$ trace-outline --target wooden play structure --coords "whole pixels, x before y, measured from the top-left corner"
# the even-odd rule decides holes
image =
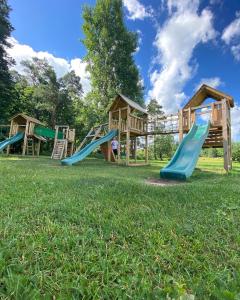
[[[138,137],[145,141],[144,149],[145,157],[145,164],[148,164],[148,137],[151,136],[165,134],[178,134],[180,143],[185,134],[189,132],[194,122],[202,122],[210,120],[210,127],[208,136],[202,148],[224,148],[224,167],[227,172],[232,168],[231,145],[231,123],[230,110],[234,105],[234,101],[232,97],[224,93],[204,84],[200,88],[193,96],[184,107],[175,114],[164,116],[151,116],[145,109],[122,94],[118,94],[111,106],[109,110],[109,120],[108,124],[104,124],[97,127],[92,128],[81,144],[77,149],[76,152],[86,145],[89,141],[93,141],[105,135],[107,131],[117,130],[118,134],[117,138],[120,145],[125,145],[126,160],[125,161],[126,165],[136,164],[136,153],[137,145],[136,141]],[[116,161],[121,164],[121,149],[119,146],[117,161],[111,150],[111,140],[101,146],[104,155],[108,161]]]
[[[36,125],[45,126],[40,121],[36,119],[26,115],[22,113],[19,113],[10,119],[11,123],[10,127],[9,138],[15,135],[19,132],[23,132],[24,134],[22,151],[22,155],[39,155],[41,141],[46,141],[44,138],[35,134],[34,130]],[[7,146],[7,154],[9,154],[11,149],[12,145]]]
[[[125,140],[126,165],[130,165],[130,158],[132,157],[134,160],[134,165],[136,165],[137,136],[138,137],[144,136],[145,144],[145,149],[144,153],[145,159],[145,164],[149,163],[148,162],[148,135],[146,134],[148,126],[148,112],[138,104],[125,96],[121,94],[118,94],[111,106],[109,110],[109,130],[116,129],[118,130],[118,137],[117,137],[119,145],[121,145],[122,141]],[[120,163],[121,161],[121,150],[118,146],[118,158],[117,162]],[[112,160],[111,159],[111,151],[108,151],[108,161]],[[111,149],[111,142],[108,142],[108,149]]]
[[[75,129],[70,129],[69,126],[56,126],[55,131],[49,128],[46,128],[43,123],[38,120],[23,113],[19,113],[11,118],[10,121],[11,121],[9,133],[9,138],[13,137],[18,133],[23,133],[22,155],[26,155],[39,156],[41,142],[45,142],[49,139],[54,139],[54,147],[52,155],[52,159],[62,159],[68,155],[72,156],[74,146],[75,138]],[[7,154],[9,154],[14,144],[10,144],[7,148]]]

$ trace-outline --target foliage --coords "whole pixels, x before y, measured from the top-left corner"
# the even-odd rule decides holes
[[[172,135],[160,135],[156,137],[155,136],[154,142],[149,148],[149,153],[151,158],[154,159],[158,159],[162,160],[165,158],[171,158],[171,157],[173,153],[176,148],[176,146],[174,142],[174,139]]]
[[[123,21],[123,9],[121,0],[98,0],[93,8],[85,6],[83,13],[84,22],[83,29],[85,36],[83,42],[88,51],[85,59],[88,63],[88,70],[91,76],[92,91],[90,93],[90,98],[93,99],[93,103],[98,109],[101,116],[106,115],[106,110],[118,91],[119,92],[125,94],[135,101],[143,104],[142,86],[139,84],[140,80],[138,70],[134,62],[133,55],[137,47],[137,34],[128,31]]]
[[[8,113],[11,108],[12,84],[11,76],[9,70],[9,64],[13,62],[10,59],[7,55],[6,48],[11,46],[10,45],[7,39],[11,36],[11,33],[13,29],[12,25],[10,23],[9,18],[10,8],[6,0],[1,0],[0,3],[0,106],[1,108],[0,121],[3,122],[9,117]]]
[[[147,110],[150,115],[151,119],[151,121],[154,125],[154,128],[156,128],[156,123],[158,127],[161,127],[161,124],[158,119],[164,117],[164,111],[162,110],[162,106],[158,103],[156,99],[151,99],[147,107]],[[159,157],[159,150],[160,148],[160,152],[162,152],[161,147],[161,145],[159,148],[159,138],[156,138],[158,137],[154,135],[153,138],[153,143],[151,147],[149,149],[149,158],[157,160]],[[168,151],[167,156],[168,156],[170,152]],[[166,146],[166,142],[164,141],[165,146]]]
[[[240,162],[240,143],[233,143],[232,152],[232,157],[233,161],[235,161]]]
[[[43,121],[49,126],[54,127],[58,122],[58,124],[74,126],[80,107],[82,92],[82,86],[80,82],[80,78],[72,71],[68,73],[63,77],[58,79],[54,70],[45,59],[32,58],[33,60],[23,61],[22,64],[25,68],[25,76],[21,75],[15,72],[12,75],[15,83],[14,90],[15,100],[14,113],[22,112],[22,111]]]
[[[223,173],[223,159],[200,159],[199,166],[201,170],[196,170],[188,183],[175,186],[158,187],[145,185],[146,178],[159,178],[159,169],[167,163],[154,163],[147,167],[119,167],[93,159],[87,160],[72,168],[60,166],[59,162],[44,158],[34,159],[11,157],[0,157],[0,166],[1,185],[0,194],[0,234],[1,262],[0,275],[0,299],[7,299],[174,299],[192,299],[189,295],[194,295],[196,299],[237,299],[240,292],[240,275],[239,242],[240,222],[239,218],[240,202],[240,163],[234,163],[234,170],[229,174]]]
[[[201,154],[201,156],[212,158],[223,157],[223,149],[221,148],[204,148],[206,149],[202,149]]]
[[[153,116],[157,116],[159,117],[164,116],[164,113],[162,109],[163,109],[161,105],[158,103],[156,99],[151,99],[149,102],[148,107],[147,105],[147,110],[149,114]]]

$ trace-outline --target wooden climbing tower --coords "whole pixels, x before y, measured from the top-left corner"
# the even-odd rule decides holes
[[[227,172],[232,168],[231,138],[231,115],[230,111],[234,106],[234,101],[232,97],[222,92],[204,84],[200,88],[187,103],[179,113],[179,138],[181,142],[183,134],[188,132],[195,121],[197,121],[197,118],[204,120],[208,119],[210,122],[210,127],[209,134],[202,148],[224,148],[224,167]]]
[[[39,125],[43,126],[43,124],[38,120],[22,113],[19,113],[10,119],[11,122],[9,134],[9,138],[13,136],[19,132],[23,132],[24,134],[22,151],[22,155],[28,154],[29,155],[37,155],[38,157],[40,150],[40,145],[41,141],[46,141],[43,137],[39,136],[34,133],[34,128]],[[10,147],[12,146],[8,146],[7,150],[7,154],[9,154],[11,148]]]
[[[148,129],[148,112],[142,107],[137,103],[131,100],[127,97],[121,94],[118,94],[111,106],[109,110],[109,130],[116,129],[118,130],[118,141],[119,145],[118,152],[118,158],[117,162],[121,164],[121,151],[120,146],[123,140],[125,143],[126,165],[130,165],[130,158],[132,158],[135,165],[136,163],[137,137],[142,137],[145,141],[144,151],[145,157],[145,164],[149,163],[148,162],[148,135],[146,134]],[[108,161],[111,161],[111,140],[108,144]]]
[[[54,145],[52,154],[51,158],[54,159],[62,159],[73,154],[75,139],[75,129],[70,129],[69,126],[63,125],[59,125],[55,126],[55,132]]]

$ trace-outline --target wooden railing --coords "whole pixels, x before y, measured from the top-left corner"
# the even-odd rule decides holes
[[[220,102],[214,102],[216,103],[212,103],[204,105],[193,107],[191,107],[182,111],[182,122],[183,130],[186,131],[190,129],[192,125],[197,119],[199,117],[200,117],[204,120],[210,120],[212,126],[221,126],[222,124],[222,103]]]
[[[130,115],[130,129],[136,131],[140,132],[144,132],[146,129],[146,121],[142,118],[132,115]]]
[[[129,124],[130,130],[139,132],[140,133],[145,131],[146,129],[146,123],[145,119],[132,115],[130,115]],[[120,127],[121,132],[125,132],[127,129],[127,120],[123,119],[121,119]],[[119,129],[119,120],[116,119],[112,119],[111,124],[111,129]]]

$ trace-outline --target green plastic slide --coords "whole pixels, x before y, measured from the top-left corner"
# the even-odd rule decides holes
[[[0,143],[0,152],[2,151],[8,146],[17,142],[22,139],[23,139],[24,135],[25,134],[20,132],[15,135],[1,142]]]
[[[161,178],[170,179],[185,180],[192,175],[196,165],[204,142],[208,135],[210,123],[206,125],[197,125],[194,123],[189,133],[185,136],[168,165],[162,169],[161,168],[160,174]]]
[[[111,130],[110,132],[101,138],[94,141],[90,143],[78,152],[77,152],[70,157],[63,160],[60,162],[64,165],[72,165],[82,160],[88,156],[92,151],[102,144],[109,141],[115,136],[117,135],[117,130]]]

